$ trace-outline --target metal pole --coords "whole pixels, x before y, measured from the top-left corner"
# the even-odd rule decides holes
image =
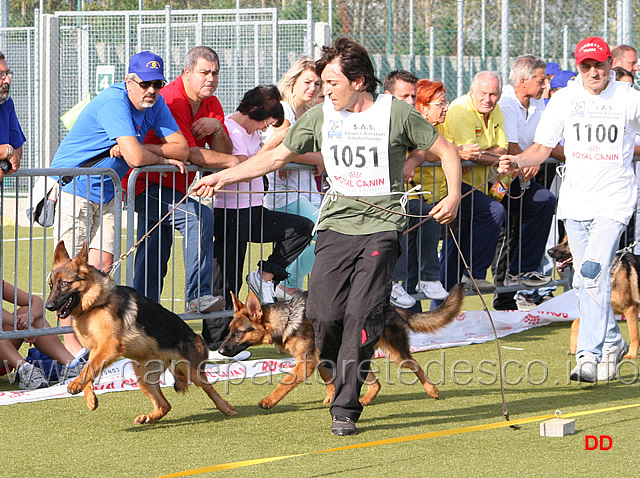
[[[414,5],[414,0],[410,0],[409,6],[410,10],[409,25],[410,36],[409,41],[409,49],[410,61],[413,68],[414,62]]]
[[[388,55],[392,55],[393,51],[392,45],[393,17],[392,4],[392,0],[388,0],[388,24],[387,47],[387,51]]]
[[[429,76],[432,80],[436,78],[435,71],[435,33],[434,28],[432,25],[429,29]]]
[[[164,70],[165,78],[172,78],[171,67],[171,5],[167,4],[165,7],[165,51],[163,60],[164,62]]]
[[[486,66],[486,0],[482,0],[481,7],[481,49],[482,67],[485,68]]]
[[[623,11],[624,15],[623,20],[624,27],[623,30],[623,43],[629,45],[633,44],[632,35],[633,25],[633,21],[632,14],[633,16],[631,0],[623,0]]]
[[[330,34],[331,40],[333,37],[333,0],[329,0],[328,7],[328,19]]]
[[[617,0],[616,5],[616,44],[623,44],[623,27],[624,19],[622,0]]]
[[[464,0],[457,0],[457,28],[458,32],[457,39],[457,95],[458,97],[463,95],[464,81],[463,74],[464,64],[463,66],[464,44]]]
[[[10,11],[9,6],[9,0],[0,0],[0,28],[9,28],[9,15]],[[0,51],[6,52],[7,48],[7,32],[3,30],[0,36]]]
[[[502,34],[501,57],[501,65],[500,72],[503,79],[503,83],[506,84],[508,80],[509,70],[509,0],[502,0],[502,9],[501,28]]]
[[[564,24],[563,29],[563,62],[562,69],[564,70],[568,70],[568,63],[569,47],[569,43],[568,26]]]
[[[307,3],[307,36],[308,40],[307,51],[308,56],[312,58],[314,57],[314,52],[315,40],[314,35],[313,2],[309,0]]]
[[[603,37],[608,43],[608,0],[603,0],[603,14],[604,18],[603,27]]]
[[[541,35],[540,44],[540,56],[543,60],[545,57],[545,32],[546,10],[546,4],[545,0],[541,0],[541,14],[540,31]]]

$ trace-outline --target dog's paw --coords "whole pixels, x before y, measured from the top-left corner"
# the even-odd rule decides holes
[[[137,416],[134,420],[135,425],[156,423],[155,422],[159,419],[154,419],[151,414],[142,414]]]
[[[270,401],[267,397],[259,402],[259,407],[263,409],[271,409],[272,407],[276,405]]]
[[[89,410],[93,411],[98,408],[98,401],[97,397],[93,391],[94,390],[85,390],[85,401]]]
[[[439,391],[437,387],[433,384],[427,382],[424,384],[424,388],[428,395],[435,399],[439,399]]]
[[[81,382],[80,382],[79,377],[74,380],[68,384],[67,389],[68,393],[75,395],[79,393],[83,390],[84,386]]]
[[[326,405],[331,404],[333,395],[327,395],[324,399],[322,403]]]
[[[625,355],[624,354],[623,360],[626,359],[636,359],[637,357],[637,353],[633,354],[634,353],[630,353]]]
[[[224,414],[228,416],[237,416],[238,414],[233,406],[227,402],[224,403],[226,404],[217,408]]]

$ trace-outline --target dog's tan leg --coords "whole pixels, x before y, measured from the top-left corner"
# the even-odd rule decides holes
[[[367,391],[365,395],[359,401],[363,406],[367,406],[371,404],[375,399],[377,395],[381,389],[381,385],[377,377],[373,372],[369,371],[365,380],[365,382],[367,385]]]
[[[233,406],[223,399],[208,381],[204,372],[203,366],[199,366],[196,364],[192,364],[191,369],[192,376],[194,377],[193,382],[195,385],[203,389],[204,391],[214,403],[217,409],[227,416],[236,416],[237,414]]]
[[[580,318],[578,318],[573,321],[571,325],[570,338],[570,354],[574,355],[576,354],[578,337]]]
[[[317,364],[317,358],[305,358],[302,356],[296,356],[296,362],[292,371],[286,376],[282,380],[273,392],[264,399],[259,402],[259,406],[264,409],[271,409],[281,400],[294,388],[300,383],[312,376]]]
[[[118,359],[121,354],[119,345],[116,341],[115,344],[105,343],[101,347],[91,350],[89,358],[82,371],[75,379],[68,384],[67,389],[68,393],[74,395],[84,391],[84,399],[89,409],[93,411],[98,407],[98,400],[94,392],[93,382],[102,372],[106,368]],[[96,368],[96,364],[100,364],[100,368]]]
[[[639,345],[638,322],[638,307],[634,304],[625,309],[624,313],[628,328],[630,341],[628,354],[624,355],[624,359],[636,359]]]
[[[147,363],[141,364],[135,361],[132,361],[134,371],[138,380],[138,385],[141,391],[152,401],[154,408],[150,414],[142,414],[137,416],[134,421],[134,424],[144,424],[155,423],[167,414],[171,410],[171,406],[162,393],[160,386],[160,377],[163,371],[158,369],[159,362],[154,361],[154,368]]]
[[[435,399],[439,399],[439,391],[435,384],[430,380],[422,368],[412,356],[408,350],[404,353],[397,351],[392,351],[390,354],[390,359],[397,365],[402,368],[407,368],[415,373],[415,374],[421,383],[424,389],[428,395]]]
[[[320,363],[318,366],[318,371],[320,375],[326,386],[327,394],[325,398],[322,403],[325,404],[330,404],[332,401],[335,394],[335,386],[333,378]]]

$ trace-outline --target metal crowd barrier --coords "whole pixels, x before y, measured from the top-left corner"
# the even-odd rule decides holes
[[[66,169],[23,169],[3,180],[7,181],[26,182],[28,190],[33,192],[26,197],[20,197],[17,191],[24,190],[18,187],[7,188],[16,194],[5,195],[5,186],[0,182],[0,213],[2,220],[0,227],[0,279],[5,279],[29,293],[46,298],[48,291],[47,279],[53,260],[53,251],[57,242],[56,227],[43,228],[28,221],[25,215],[25,209],[34,206],[38,198],[44,196],[44,190],[34,190],[36,179],[43,176],[64,175],[89,175],[86,168]],[[170,166],[149,166],[132,170],[129,179],[126,197],[122,202],[123,189],[114,170],[93,168],[89,174],[104,176],[105,180],[113,182],[116,190],[116,230],[121,230],[123,234],[116,234],[114,261],[122,260],[121,266],[111,275],[119,284],[124,273],[126,285],[133,286],[135,253],[132,249],[137,240],[136,233],[137,222],[134,214],[136,197],[132,186],[143,172],[158,172],[163,174],[162,185],[172,185],[177,169]],[[205,314],[187,313],[185,301],[183,254],[180,249],[183,238],[172,228],[173,242],[161,299],[162,304],[186,320],[231,316],[231,311],[227,310]],[[71,327],[61,327],[53,313],[43,311],[51,327],[43,329],[16,330],[14,313],[14,326],[0,331],[0,339],[21,338],[71,332]],[[252,271],[257,261],[267,257],[270,252],[270,246],[263,243],[249,243],[244,269]],[[313,184],[292,184],[285,194],[297,195],[299,191],[308,191],[317,185]],[[498,284],[497,292],[517,291],[530,288],[521,284],[505,286]],[[569,280],[554,273],[554,279],[548,286],[570,286]],[[188,170],[199,175],[210,171],[194,166],[188,166]],[[147,196],[142,199],[146,205],[159,201],[158,197]],[[285,169],[308,169],[308,166],[290,165]],[[199,200],[203,206],[212,207],[212,200]],[[426,165],[423,170],[438,167],[438,162]],[[59,204],[58,207],[73,208],[76,204]],[[188,250],[188,254],[200,254],[200,248],[196,251]],[[418,299],[425,299],[421,294],[411,294]],[[248,290],[245,282],[241,297]],[[555,161],[550,161],[548,167],[555,167]],[[475,163],[464,163],[463,166],[475,166]],[[150,185],[145,183],[145,195]],[[150,253],[161,253],[157,250]]]

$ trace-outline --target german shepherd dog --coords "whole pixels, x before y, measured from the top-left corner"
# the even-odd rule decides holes
[[[305,316],[307,293],[296,293],[290,301],[265,305],[261,305],[259,299],[250,291],[245,305],[232,293],[234,316],[229,328],[230,333],[219,349],[220,354],[232,356],[253,345],[262,344],[273,344],[278,348],[295,357],[295,365],[292,371],[285,377],[271,394],[259,402],[259,406],[264,409],[273,408],[297,385],[312,375],[316,367],[327,388],[327,396],[323,403],[331,403],[335,389],[330,375],[320,362],[319,351],[316,346],[312,321]],[[421,313],[415,313],[389,305],[385,309],[385,330],[376,346],[389,354],[392,361],[401,367],[408,368],[416,374],[427,394],[434,398],[439,398],[439,391],[426,375],[424,371],[411,354],[409,345],[408,330],[432,333],[451,322],[461,312],[464,295],[463,285],[457,285],[452,289],[448,298],[436,309]],[[370,371],[365,381],[368,386],[366,394],[359,401],[365,406],[370,405],[377,396],[381,386],[375,375]]]
[[[122,356],[132,359],[140,390],[150,398],[154,407],[152,413],[137,415],[133,424],[154,423],[166,415],[171,409],[159,386],[160,375],[169,367],[175,377],[175,390],[181,394],[187,391],[190,379],[205,392],[221,412],[230,416],[237,415],[233,407],[218,394],[209,383],[202,368],[208,357],[208,351],[204,342],[180,317],[153,301],[139,294],[132,288],[116,285],[109,276],[88,264],[88,249],[86,243],[76,257],[70,258],[62,240],[55,249],[53,268],[50,277],[51,292],[47,300],[46,309],[56,312],[60,320],[73,315],[73,328],[81,344],[90,350],[89,359],[83,370],[67,387],[68,393],[77,394],[83,391],[86,404],[90,410],[95,410],[99,404],[92,383],[103,370]]]
[[[611,266],[611,303],[615,314],[624,315],[628,328],[630,341],[628,353],[623,358],[636,359],[639,345],[638,322],[638,315],[640,308],[640,256],[630,253],[617,253]],[[562,242],[548,250],[548,254],[556,261],[556,267],[560,272],[573,264],[571,253],[566,236]],[[570,353],[576,354],[580,318],[572,322],[570,341]]]

